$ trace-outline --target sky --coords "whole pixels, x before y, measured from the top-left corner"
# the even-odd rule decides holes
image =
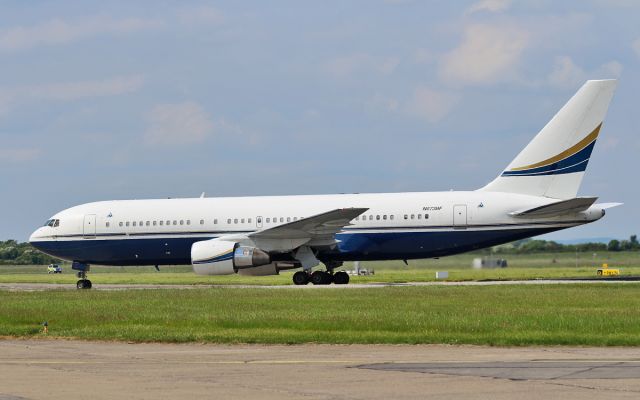
[[[637,172],[640,164],[640,102],[640,2],[631,0],[539,1],[484,0],[451,2],[398,0],[336,1],[141,1],[111,2],[3,0],[0,25],[0,239],[27,240],[30,233],[57,211],[86,202],[115,199],[214,196],[312,194],[366,192],[473,190],[483,186],[500,173],[517,154],[587,79],[619,78],[619,84],[579,194],[600,196],[602,202],[625,202],[596,223],[544,236],[550,239],[601,237],[625,238],[640,231],[640,208]]]

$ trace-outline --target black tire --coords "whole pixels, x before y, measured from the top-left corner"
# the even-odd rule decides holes
[[[90,289],[92,286],[92,284],[90,280],[84,279],[82,279],[77,281],[77,289]]]
[[[311,275],[311,282],[315,285],[322,285],[327,284],[327,279],[325,275],[330,275],[326,273],[326,272],[318,270],[319,271],[314,271]]]
[[[293,276],[293,283],[296,285],[306,285],[310,282],[309,281],[310,278],[308,273],[304,271],[297,271]]]
[[[336,284],[348,284],[350,279],[350,277],[347,273],[343,271],[338,271],[340,272],[335,273],[333,277],[333,282]]]

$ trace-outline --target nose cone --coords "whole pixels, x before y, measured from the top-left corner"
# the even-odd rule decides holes
[[[40,240],[42,228],[39,228],[33,232],[30,236],[29,239],[29,244],[30,242],[33,246],[34,244],[34,242],[38,242]]]

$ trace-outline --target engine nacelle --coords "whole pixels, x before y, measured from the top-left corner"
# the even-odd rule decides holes
[[[272,263],[269,254],[255,247],[243,246],[235,242],[215,239],[193,243],[191,250],[191,257],[193,268],[195,273],[201,275],[226,275],[236,273],[240,270],[245,269],[249,269],[266,265]]]

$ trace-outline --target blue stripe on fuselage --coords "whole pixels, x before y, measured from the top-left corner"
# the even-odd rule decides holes
[[[430,258],[456,254],[538,235],[566,228],[567,227],[553,227],[523,228],[513,229],[432,231],[414,232],[344,232],[337,235],[338,245],[335,249],[320,253],[317,257],[323,261],[334,260],[341,261],[411,259]],[[182,265],[191,263],[190,255],[192,243],[213,238],[209,237],[197,237],[130,239],[90,239],[66,241],[33,241],[32,245],[45,253],[65,259],[89,264],[112,265]]]

